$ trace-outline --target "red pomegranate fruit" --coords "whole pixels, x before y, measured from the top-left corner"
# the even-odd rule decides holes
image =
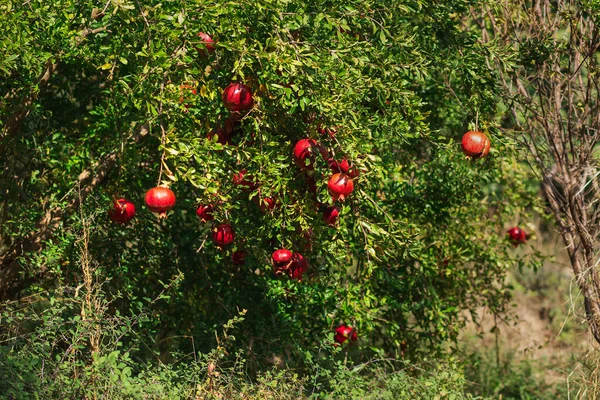
[[[340,208],[336,206],[330,206],[325,209],[323,213],[323,218],[326,223],[331,226],[335,225],[337,221],[339,216]]]
[[[514,228],[510,228],[507,232],[509,240],[512,244],[516,247],[521,244],[525,244],[527,240],[527,235],[525,231],[518,227],[512,227]]]
[[[338,200],[342,201],[353,192],[354,188],[354,184],[351,178],[347,175],[343,173],[336,173],[329,179],[328,184],[328,190],[334,201]]]
[[[233,185],[240,186],[244,189],[253,190],[259,186],[254,182],[252,174],[248,174],[246,169],[242,169],[237,173],[233,175]]]
[[[241,83],[232,83],[226,87],[222,94],[222,99],[225,106],[229,111],[236,112],[245,111],[251,109],[253,105],[253,99],[251,89],[247,86]]]
[[[485,156],[489,153],[491,147],[491,143],[489,139],[483,132],[475,131],[468,131],[463,135],[461,143],[463,153],[469,157],[476,158],[481,158]]]
[[[199,205],[197,208],[196,212],[197,216],[201,219],[201,221],[205,223],[214,219],[213,212],[214,211],[212,205]]]
[[[290,263],[292,259],[292,251],[285,249],[280,249],[273,252],[272,257],[272,261],[274,268],[275,274],[278,275],[288,271],[290,267]]]
[[[232,254],[231,259],[232,257],[232,262],[236,265],[244,265],[247,255],[246,251],[242,250],[237,250]]]
[[[320,153],[326,160],[328,157],[328,153],[324,146],[323,146],[313,139],[306,138],[300,140],[295,144],[293,152],[293,157],[294,161],[300,168],[305,169],[312,170],[314,167],[314,162],[315,162],[317,153]]]
[[[135,205],[131,202],[123,198],[120,198],[114,202],[112,209],[108,211],[109,218],[114,222],[124,224],[130,221],[134,217],[135,213]]]
[[[293,253],[291,263],[290,269],[289,273],[291,278],[301,281],[303,274],[307,271],[308,267],[308,263],[304,257],[299,253]]]
[[[342,344],[348,340],[352,342],[357,341],[357,334],[356,329],[352,327],[345,324],[340,324],[335,330],[334,341],[339,344]]]
[[[259,200],[259,205],[262,212],[265,213],[272,211],[276,206],[276,200],[270,197],[264,197]]]
[[[158,186],[147,191],[145,198],[145,202],[147,206],[151,212],[158,213],[160,218],[167,218],[167,212],[172,209],[175,205],[176,199],[175,194],[168,187]]]
[[[232,228],[229,224],[224,223],[217,226],[212,230],[212,238],[215,243],[220,247],[225,246],[232,244],[235,238],[235,234]]]
[[[206,33],[202,32],[200,32],[196,35],[201,39],[200,46],[197,50],[202,52],[205,50],[204,49],[210,53],[214,52],[215,50],[214,44],[215,42],[211,36]]]

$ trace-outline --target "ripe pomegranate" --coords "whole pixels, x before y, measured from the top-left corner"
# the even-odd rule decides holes
[[[338,219],[340,208],[336,206],[330,206],[325,209],[323,213],[323,218],[326,223],[331,226],[335,225]]]
[[[354,189],[354,185],[352,179],[347,175],[343,173],[336,173],[329,179],[328,184],[328,190],[334,201],[338,200],[343,201],[346,197],[352,193]]]
[[[203,32],[199,32],[197,35],[201,40],[201,47],[196,49],[199,51],[204,53],[204,49],[210,53],[214,52],[215,50],[214,43],[215,43],[211,36]]]
[[[207,136],[208,140],[213,140],[213,138],[216,134],[217,138],[217,142],[223,145],[231,144],[230,138],[229,136],[224,129],[220,128],[216,128],[209,132]]]
[[[233,242],[235,238],[235,234],[232,228],[229,224],[224,223],[217,226],[212,230],[212,238],[215,243],[220,247],[224,246],[229,245]]]
[[[276,200],[270,197],[264,197],[259,200],[259,205],[263,213],[266,213],[273,210],[276,206]]]
[[[341,345],[349,339],[352,343],[357,340],[357,334],[356,329],[352,327],[345,324],[341,324],[335,329],[335,333],[334,340],[337,343]]]
[[[243,250],[236,250],[232,255],[232,260],[235,265],[244,265],[245,263],[245,259],[247,255],[247,253]]]
[[[135,213],[135,205],[122,197],[114,202],[112,209],[108,211],[109,218],[114,222],[124,224],[130,221],[134,217]]]
[[[527,235],[525,231],[518,227],[512,227],[514,228],[510,228],[507,232],[509,239],[510,242],[516,247],[520,244],[525,244],[527,240]]]
[[[477,158],[481,158],[485,156],[489,153],[491,147],[491,143],[489,139],[483,132],[475,131],[468,131],[463,135],[461,144],[462,148],[464,154],[470,157]]]
[[[248,174],[246,169],[242,169],[237,173],[233,175],[233,185],[240,186],[245,189],[252,190],[256,189],[258,185],[253,181],[253,176],[250,174]]]
[[[253,99],[251,89],[247,86],[243,84],[239,83],[232,83],[226,87],[222,94],[222,99],[225,106],[229,111],[236,112],[248,110],[252,108],[253,104]]]
[[[145,196],[145,202],[150,211],[154,212],[159,214],[159,218],[167,218],[167,212],[173,208],[175,204],[176,200],[175,194],[168,188],[159,186],[149,190]]]
[[[214,219],[213,212],[213,206],[211,205],[199,205],[196,211],[197,216],[201,219],[201,221],[205,223]]]
[[[292,251],[285,249],[280,249],[273,252],[272,257],[272,262],[274,267],[275,275],[279,275],[285,272],[289,272],[290,265],[292,258]]]
[[[302,275],[307,271],[308,267],[308,263],[304,257],[299,253],[293,253],[292,258],[290,269],[290,278],[296,279],[300,282],[302,279]]]
[[[322,156],[326,159],[328,158],[328,153],[324,146],[323,146],[313,139],[306,138],[298,141],[294,147],[293,154],[294,161],[300,168],[305,169],[311,170],[314,168],[314,164],[316,157],[317,152],[320,152]]]

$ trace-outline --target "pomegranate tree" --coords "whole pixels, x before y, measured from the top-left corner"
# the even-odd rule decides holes
[[[220,224],[213,228],[212,233],[212,238],[216,245],[220,247],[226,246],[232,244],[235,238],[235,234],[231,226],[231,225],[224,223]]]
[[[351,178],[347,174],[341,173],[336,173],[329,179],[328,184],[328,190],[334,201],[338,200],[342,201],[353,192],[354,188],[354,184]]]
[[[109,218],[114,222],[124,224],[130,221],[134,217],[135,213],[135,205],[131,202],[123,198],[120,198],[114,202],[112,209],[108,211]]]
[[[246,111],[252,108],[254,103],[251,89],[247,86],[241,83],[230,83],[224,90],[222,94],[222,99],[225,106],[229,111],[236,112]]]
[[[525,231],[518,227],[511,227],[507,232],[509,240],[512,244],[516,247],[521,244],[525,244],[527,240],[527,235]]]
[[[294,161],[300,168],[305,169],[312,170],[314,167],[314,162],[315,162],[317,153],[319,153],[327,160],[328,153],[325,147],[313,139],[306,138],[300,140],[295,144],[293,152],[293,157]]]
[[[205,223],[214,219],[213,213],[214,209],[212,205],[199,205],[197,208],[196,212],[197,216],[202,220],[200,221],[205,222]]]
[[[342,344],[348,340],[352,342],[357,341],[357,334],[356,329],[346,324],[340,324],[335,330],[335,334],[334,339],[337,344]]]
[[[169,188],[162,186],[158,186],[147,191],[145,198],[145,202],[150,211],[159,214],[159,218],[167,218],[167,212],[173,208],[175,204],[176,200],[175,194]]]
[[[481,158],[485,156],[489,153],[491,147],[491,143],[488,137],[483,132],[475,131],[468,131],[463,135],[461,143],[463,153],[469,157],[476,158]]]

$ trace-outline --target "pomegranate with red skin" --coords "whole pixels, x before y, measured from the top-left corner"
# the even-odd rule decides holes
[[[226,145],[231,144],[230,138],[226,131],[224,129],[220,128],[216,128],[209,132],[207,136],[208,140],[213,140],[214,135],[215,136],[217,137],[217,142],[223,145]]]
[[[293,152],[293,157],[294,161],[300,168],[310,170],[314,169],[314,163],[316,160],[316,156],[319,152],[326,160],[328,157],[328,153],[324,146],[323,146],[313,139],[306,138],[300,140],[295,144]]]
[[[244,265],[247,255],[246,251],[242,250],[236,250],[232,255],[232,262],[236,265]]]
[[[262,212],[265,213],[269,212],[275,209],[276,205],[276,200],[271,197],[264,197],[259,200],[259,205],[261,209]]]
[[[212,238],[215,243],[220,247],[225,246],[232,244],[235,238],[235,233],[233,229],[230,224],[223,223],[213,228],[212,233]]]
[[[200,32],[196,35],[201,39],[201,48],[197,48],[199,52],[203,52],[204,49],[207,51],[210,53],[214,52],[215,50],[214,44],[215,42],[211,36],[206,33],[202,32]],[[204,48],[202,50],[202,45]]]
[[[272,262],[274,267],[275,275],[279,275],[285,272],[289,273],[289,269],[291,264],[292,256],[292,251],[285,249],[279,249],[272,253]]]
[[[112,209],[108,211],[109,218],[114,222],[124,224],[130,221],[135,215],[135,205],[131,202],[123,198],[120,198],[114,202]]]
[[[340,345],[349,340],[353,342],[357,340],[357,334],[356,329],[350,326],[345,324],[340,324],[335,330],[334,341]]]
[[[354,184],[351,178],[347,174],[341,173],[336,173],[329,179],[328,184],[328,190],[334,201],[338,200],[342,201],[353,192],[354,188]]]
[[[340,207],[336,206],[330,206],[325,209],[323,213],[323,218],[326,223],[331,226],[335,225],[338,219],[340,210]]]
[[[245,189],[252,190],[257,189],[257,184],[253,180],[253,176],[248,173],[246,169],[242,169],[237,173],[233,175],[233,185],[240,186]]]
[[[469,157],[476,158],[481,158],[485,156],[489,153],[491,147],[491,143],[489,139],[485,133],[477,131],[468,131],[463,135],[461,143],[463,153]]]
[[[254,103],[251,89],[247,86],[241,83],[232,83],[225,88],[222,94],[222,99],[225,106],[229,111],[236,112],[244,111],[248,110],[252,108]]]
[[[213,212],[214,210],[213,205],[208,204],[210,205],[199,205],[197,208],[196,212],[197,216],[201,219],[201,221],[205,223],[214,219]]]
[[[172,209],[175,205],[176,199],[175,194],[168,187],[158,186],[147,191],[145,198],[145,202],[147,206],[151,212],[158,213],[160,218],[167,218],[167,212]]]
[[[289,273],[291,278],[301,281],[303,274],[307,271],[308,267],[308,263],[304,257],[299,253],[293,253]]]
[[[510,228],[507,232],[509,240],[512,244],[516,247],[521,244],[525,244],[527,240],[527,235],[525,231],[518,227],[512,227],[514,228]]]

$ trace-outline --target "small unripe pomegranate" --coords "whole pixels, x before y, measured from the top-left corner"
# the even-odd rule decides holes
[[[321,155],[327,160],[328,153],[324,146],[323,146],[313,139],[306,138],[300,140],[295,144],[293,152],[293,157],[294,161],[300,168],[305,169],[312,170],[314,167],[314,162],[315,162],[317,153],[321,153]]]
[[[356,329],[352,327],[345,324],[340,324],[335,330],[335,334],[334,339],[337,344],[342,344],[348,340],[352,342],[357,341],[357,334]]]
[[[337,173],[330,178],[328,182],[328,190],[334,201],[338,200],[342,201],[354,191],[354,185],[352,179],[347,175],[343,173]]]
[[[516,247],[521,244],[525,244],[527,240],[527,235],[525,231],[518,227],[512,227],[514,228],[510,228],[507,232],[509,240],[512,244]]]
[[[212,230],[212,238],[215,243],[220,247],[225,246],[232,244],[235,238],[235,234],[232,228],[229,224],[224,223],[217,226]]]
[[[199,205],[196,211],[197,216],[201,219],[201,221],[205,223],[214,219],[213,212],[213,206],[211,205]]]
[[[340,208],[336,206],[330,206],[325,209],[323,213],[323,218],[326,223],[331,226],[334,226],[338,220]]]
[[[290,278],[296,279],[301,282],[303,274],[307,271],[308,267],[308,263],[304,257],[299,253],[293,253],[290,268]]]
[[[245,258],[247,257],[247,253],[243,250],[236,250],[232,255],[232,260],[235,265],[244,265],[245,263]]]
[[[159,218],[167,218],[167,212],[173,208],[175,204],[176,200],[175,194],[168,188],[162,186],[158,186],[149,190],[145,196],[145,202],[150,211],[154,212],[159,214]]]
[[[196,35],[201,39],[200,47],[196,49],[202,52],[204,49],[210,53],[214,52],[215,50],[214,43],[215,43],[212,37],[206,33],[202,32],[200,32]]]
[[[485,156],[489,153],[491,147],[491,143],[489,139],[483,132],[475,131],[468,131],[463,135],[461,143],[462,149],[464,154],[470,157],[477,158],[481,158]]]
[[[250,174],[248,174],[246,169],[242,169],[237,173],[233,175],[233,185],[240,186],[245,189],[252,190],[257,189],[257,184],[253,180],[253,176]]]
[[[224,89],[222,95],[222,99],[225,106],[229,111],[236,112],[248,110],[252,108],[253,104],[253,99],[251,89],[247,86],[241,83],[232,83]]]
[[[289,270],[292,257],[292,251],[285,249],[280,249],[273,252],[272,257],[272,261],[274,268],[275,274],[278,275]]]
[[[123,198],[122,198],[115,201],[112,209],[108,211],[109,218],[114,222],[124,224],[130,221],[134,217],[135,213],[135,205],[129,201]]]

